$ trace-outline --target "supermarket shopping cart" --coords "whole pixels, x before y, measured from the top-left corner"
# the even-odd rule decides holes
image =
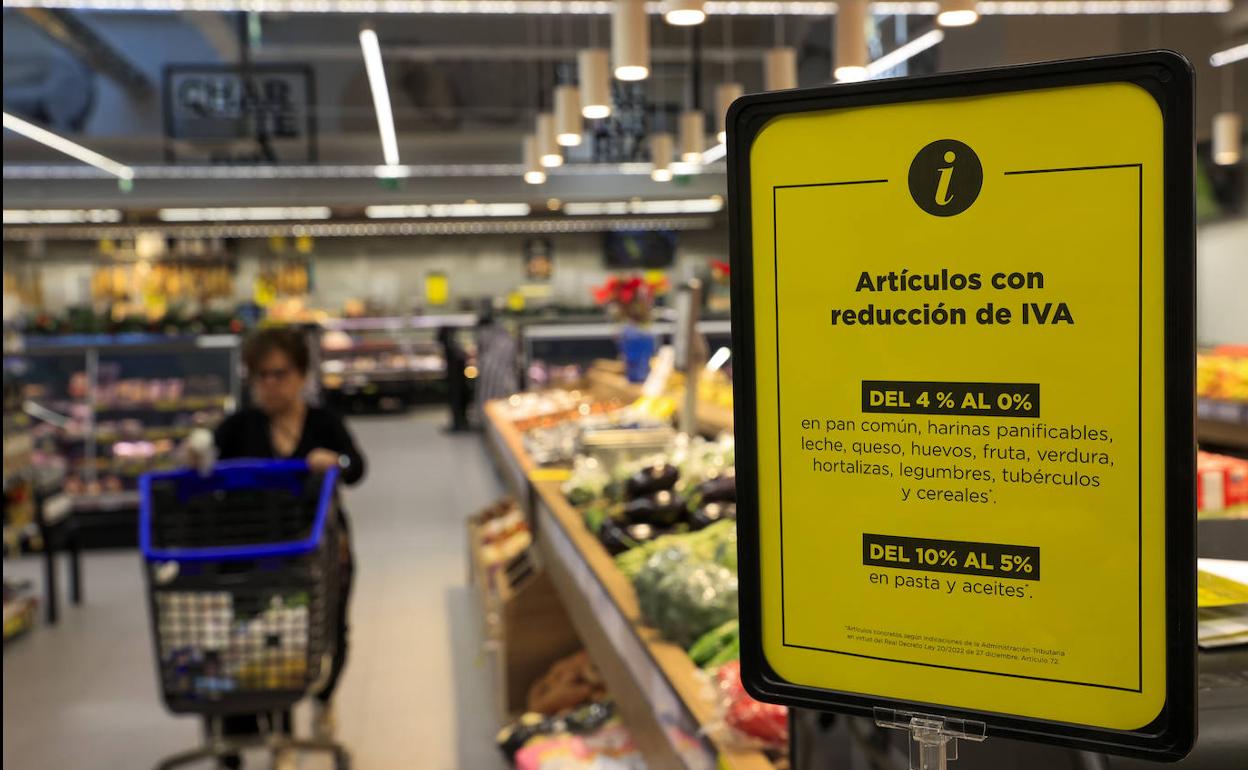
[[[281,728],[284,712],[315,690],[328,672],[334,645],[339,568],[339,531],[333,524],[337,468],[321,476],[310,474],[304,461],[237,461],[221,463],[207,476],[191,470],[146,474],[140,481],[140,546],[144,557],[157,669],[164,700],[171,713],[206,716],[206,740],[202,746],[165,759],[157,766],[161,770],[223,757],[257,745],[273,752],[317,752],[332,755],[337,770],[349,768],[349,754],[336,742],[298,739]],[[224,736],[222,726],[225,716],[258,714],[259,732],[251,736]]]

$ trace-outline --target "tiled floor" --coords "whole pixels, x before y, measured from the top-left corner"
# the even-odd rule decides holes
[[[442,434],[443,412],[424,412],[404,417],[356,419],[350,424],[371,465],[367,480],[345,496],[354,527],[357,573],[350,661],[338,694],[339,736],[353,752],[355,770],[493,770],[504,766],[492,743],[498,727],[494,709],[495,698],[481,652],[480,620],[465,578],[464,518],[499,495],[499,488],[477,436]],[[197,721],[167,714],[157,692],[139,559],[135,552],[93,553],[85,558],[86,605],[64,610],[59,626],[39,629],[5,648],[3,656],[4,770],[145,770],[166,755],[191,746],[198,738]],[[5,574],[38,579],[38,562],[5,561]],[[249,756],[248,768],[267,768],[264,756]],[[308,760],[300,768],[316,770],[329,765]]]

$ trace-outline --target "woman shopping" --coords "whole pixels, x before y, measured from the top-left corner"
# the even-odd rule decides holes
[[[245,342],[242,357],[249,377],[253,406],[238,411],[226,418],[215,431],[215,446],[218,459],[305,459],[313,473],[321,473],[338,466],[342,483],[354,485],[364,477],[365,461],[343,421],[330,411],[307,404],[304,395],[310,355],[303,335],[294,329],[275,328],[258,331]],[[332,738],[335,720],[331,700],[346,661],[349,603],[353,569],[348,523],[340,504],[337,524],[341,529],[341,600],[338,607],[336,642],[331,668],[324,688],[316,694],[314,728],[318,738]],[[257,732],[257,718],[244,715],[225,719],[224,732],[237,735]],[[230,758],[224,766],[240,767],[238,759]],[[281,729],[290,730],[290,715]]]

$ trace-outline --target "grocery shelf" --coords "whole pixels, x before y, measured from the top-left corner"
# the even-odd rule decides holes
[[[541,481],[533,483],[537,496],[535,515],[536,543],[578,633],[607,682],[620,713],[651,766],[714,770],[768,770],[773,764],[760,752],[739,750],[719,745],[703,728],[717,719],[713,691],[683,648],[660,638],[658,631],[643,625],[634,589],[608,553],[584,525],[580,515],[563,496],[558,482]]]
[[[321,322],[321,328],[328,330],[357,331],[395,331],[407,329],[436,329],[441,327],[464,328],[473,328],[477,323],[477,315],[470,313],[441,315],[424,315],[327,319]]]
[[[1197,403],[1197,413],[1196,426],[1198,441],[1203,444],[1234,449],[1248,453],[1248,402],[1205,398],[1198,398]]]
[[[225,409],[232,400],[232,396],[220,395],[189,397],[180,399],[136,402],[117,402],[111,403],[99,402],[94,405],[94,411],[97,416],[102,415],[116,416],[122,414],[134,414],[145,415],[156,413],[190,412],[211,409]],[[69,413],[76,407],[86,406],[86,401],[54,401],[41,405],[51,411],[63,414]]]
[[[584,524],[581,515],[562,494],[560,481],[543,478],[545,472],[526,455],[520,431],[507,419],[502,402],[486,403],[486,442],[510,491],[521,501],[530,500],[530,519],[542,567],[548,572],[577,633],[606,680],[620,714],[651,767],[697,770],[771,770],[773,765],[762,752],[727,748],[708,735],[706,727],[717,720],[715,696],[709,684],[682,647],[662,639],[658,631],[643,624],[635,590],[615,562]]]

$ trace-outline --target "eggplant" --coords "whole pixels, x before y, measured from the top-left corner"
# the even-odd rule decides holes
[[[670,491],[675,485],[679,477],[679,469],[662,462],[646,468],[630,477],[625,483],[625,494],[627,499],[631,500],[654,494],[661,491]]]
[[[731,473],[709,479],[703,482],[698,486],[696,495],[703,504],[715,502],[736,502],[735,473]]]
[[[632,541],[621,524],[611,518],[607,518],[602,521],[597,534],[599,541],[612,556],[622,553],[635,546],[636,542]]]
[[[689,520],[692,529],[699,530],[722,520],[736,520],[736,503],[709,503],[692,513]]]
[[[633,523],[625,524],[609,518],[602,523],[599,533],[599,540],[609,552],[613,556],[641,545],[669,532],[668,528],[658,527],[648,523]]]
[[[668,491],[661,491],[651,496],[634,499],[625,505],[624,516],[631,523],[642,523],[662,527],[670,527],[684,520],[687,514],[685,501]]]

